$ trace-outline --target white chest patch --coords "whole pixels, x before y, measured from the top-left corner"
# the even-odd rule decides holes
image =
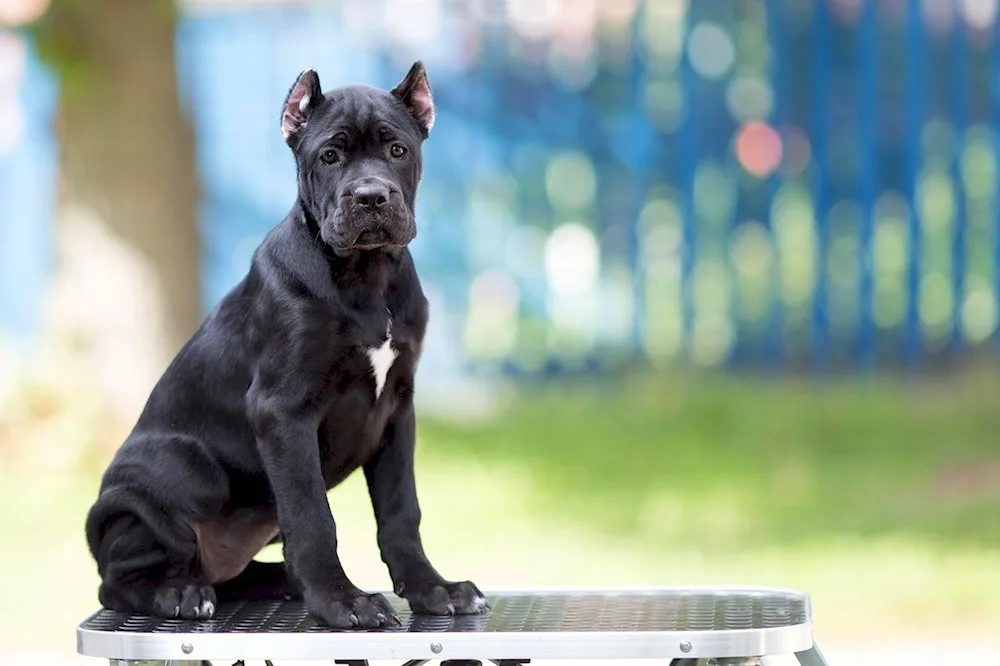
[[[386,340],[378,347],[368,347],[367,352],[370,361],[375,382],[375,398],[378,400],[384,388],[387,376],[399,352],[392,346],[391,325],[391,317],[387,323]]]

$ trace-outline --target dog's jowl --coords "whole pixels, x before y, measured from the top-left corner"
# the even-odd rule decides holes
[[[414,203],[421,175],[421,148],[435,121],[433,99],[423,66],[418,61],[391,92],[353,84],[323,93],[317,73],[306,69],[290,88],[280,118],[280,129],[296,160],[298,200],[255,252],[247,276],[228,293],[175,358],[155,386],[135,426],[104,474],[98,499],[88,514],[86,535],[101,576],[99,601],[112,610],[190,619],[211,618],[220,600],[300,598],[323,623],[339,628],[392,626],[400,622],[384,596],[365,593],[351,582],[338,559],[336,526],[325,493],[361,467],[377,520],[378,545],[396,591],[419,614],[484,613],[489,605],[473,583],[444,580],[423,554],[413,461],[415,440],[414,379],[429,311],[407,246],[416,234]],[[253,561],[258,550],[277,539],[283,542],[284,564]]]

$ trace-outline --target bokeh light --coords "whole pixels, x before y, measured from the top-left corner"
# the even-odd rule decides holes
[[[735,59],[735,49],[732,39],[723,27],[714,22],[702,21],[694,26],[688,39],[688,51],[692,67],[700,75],[708,79],[719,79],[728,73],[732,67]]]
[[[683,341],[683,320],[681,304],[681,256],[683,251],[682,212],[679,204],[681,193],[668,188],[663,188],[644,204],[639,221],[641,237],[643,266],[646,280],[644,288],[645,315],[642,334],[646,354],[654,368],[663,368],[681,352]]]
[[[573,91],[579,91],[585,89],[594,81],[598,71],[598,62],[596,49],[592,37],[588,37],[578,40],[571,41],[565,40],[558,40],[553,42],[549,49],[548,58],[548,70],[553,79],[566,89]]]
[[[599,2],[595,0],[561,0],[558,20],[555,26],[556,40],[573,42],[586,41],[592,41],[596,33]]]
[[[975,345],[987,341],[997,330],[998,321],[997,300],[991,285],[987,280],[979,278],[970,280],[962,307],[961,316],[961,327],[963,338],[969,343]]]
[[[773,105],[773,91],[767,80],[757,76],[739,76],[733,78],[729,83],[726,90],[726,103],[728,111],[737,121],[742,122],[757,120],[763,120],[771,113]]]
[[[734,329],[730,320],[731,300],[731,283],[729,274],[723,261],[710,255],[703,255],[695,264],[692,280],[692,296],[695,306],[695,315],[692,330],[690,354],[695,363],[705,366],[714,366],[723,363],[729,355],[734,339]]]
[[[386,4],[384,14],[387,30],[394,44],[415,48],[429,48],[441,31],[442,11],[441,0],[385,0]]]
[[[816,250],[815,228],[812,199],[806,187],[791,181],[782,185],[775,198],[771,213],[780,271],[782,296],[787,306],[793,309],[803,307],[813,294],[817,265],[814,259]]]
[[[599,15],[602,22],[613,25],[620,26],[626,26],[633,20],[639,5],[639,0],[599,0],[598,5]],[[564,0],[568,6],[576,2],[574,0]]]
[[[875,209],[875,219],[872,242],[873,254],[874,289],[873,318],[877,327],[890,328],[903,324],[906,308],[906,276],[909,208],[904,197],[897,192],[887,191],[877,201]]]
[[[576,296],[592,292],[596,285],[600,267],[600,257],[598,243],[592,231],[584,225],[574,222],[568,222],[556,228],[549,237],[545,246],[545,270],[550,290],[556,294],[566,296]]]
[[[591,159],[582,152],[572,151],[556,155],[550,159],[546,167],[545,184],[549,199],[554,207],[568,211],[574,211],[588,208],[593,204],[596,187],[596,177]]]
[[[773,243],[767,228],[758,221],[746,221],[734,231],[730,247],[731,261],[736,274],[735,279],[740,313],[743,318],[752,321],[758,321],[764,318],[770,305],[770,288],[774,255]]]
[[[997,18],[997,11],[998,7],[997,0],[958,0],[961,13],[963,18],[970,27],[979,30],[985,30],[991,28],[994,24]]]
[[[777,131],[767,123],[756,121],[745,123],[738,131],[735,142],[735,148],[738,159],[742,167],[751,174],[759,178],[764,178],[775,172],[781,164],[783,151],[781,138]]]
[[[503,271],[492,269],[479,274],[470,282],[468,308],[463,334],[463,339],[467,352],[474,357],[495,359],[504,357],[511,353],[516,343],[518,328],[519,288],[512,278]]]
[[[525,348],[566,349],[589,344],[581,312],[628,313],[598,322],[597,335],[631,344],[636,324],[651,356],[661,360],[688,351],[709,365],[726,354],[741,325],[758,329],[773,307],[783,308],[792,338],[815,324],[809,310],[821,272],[828,290],[830,327],[845,331],[858,324],[861,268],[871,261],[874,324],[891,336],[907,319],[910,259],[919,261],[921,325],[946,336],[958,325],[965,341],[984,341],[996,329],[995,278],[995,218],[1000,199],[995,131],[975,92],[968,100],[966,118],[958,124],[935,61],[926,63],[926,77],[941,83],[943,98],[932,92],[919,133],[918,177],[913,202],[907,199],[905,182],[881,176],[901,156],[879,157],[871,238],[863,238],[859,196],[867,171],[855,168],[870,155],[841,116],[829,115],[827,175],[814,162],[811,66],[787,60],[791,43],[808,43],[818,24],[817,4],[745,0],[733,12],[693,9],[691,0],[517,0],[388,0],[375,4],[352,0],[333,13],[349,32],[364,33],[397,65],[422,49],[441,84],[442,109],[467,92],[469,103],[454,104],[436,147],[457,152],[467,145],[484,145],[475,165],[435,167],[434,180],[453,178],[463,205],[452,221],[436,213],[447,209],[447,194],[429,192],[422,197],[421,243],[437,243],[446,223],[458,225],[450,251],[463,256],[462,269],[443,268],[438,278],[452,303],[470,295],[467,335],[478,326],[504,328],[494,321],[503,309],[473,311],[478,296],[507,283],[516,295],[513,329],[484,342],[478,357],[520,356]],[[987,65],[986,49],[976,48],[974,30],[992,35],[999,0],[918,1],[920,15],[933,36],[968,26],[970,68]],[[0,154],[19,145],[26,121],[16,93],[25,61],[22,35],[0,32]],[[823,0],[836,24],[829,28],[852,39],[830,41],[830,87],[836,87],[840,52],[857,50],[867,0]],[[242,272],[260,233],[240,231],[228,239],[221,275]],[[888,43],[880,27],[904,31],[911,3],[898,0],[878,5],[878,40]],[[827,234],[821,247],[813,198],[816,177],[828,182]],[[589,135],[575,147],[570,127],[545,128],[564,106],[573,127],[584,126]],[[438,37],[466,25],[470,44],[441,50]],[[0,2],[0,17],[36,9],[46,1]],[[920,220],[921,257],[910,257],[910,213]],[[695,103],[697,139],[691,145],[678,135]],[[946,308],[940,293],[961,278],[966,286]],[[901,126],[890,152],[914,138],[909,125]],[[682,337],[685,327],[705,333],[713,343]],[[476,125],[503,104],[507,113],[491,117],[497,128]],[[680,312],[680,297],[694,293],[693,312]],[[491,57],[500,63],[485,76],[472,76]],[[446,56],[453,50],[467,61],[457,68]],[[633,220],[640,196],[647,197],[639,221]],[[947,41],[932,38],[928,49],[945,49]],[[680,65],[685,56],[696,76],[693,80]],[[631,79],[635,58],[642,59],[640,74]],[[622,146],[622,136],[634,137],[636,146]],[[653,161],[664,167],[647,178]],[[959,230],[965,247],[953,247]],[[384,18],[383,35],[373,25]],[[385,64],[364,65],[372,73]]]
[[[51,0],[0,0],[0,25],[17,26],[27,25],[35,21],[45,13],[49,6]]]
[[[506,2],[499,2],[496,0],[468,0],[468,5],[473,19],[478,23],[490,26],[500,25],[504,22],[506,15]]]
[[[647,20],[642,23],[643,40],[650,66],[654,72],[669,72],[675,70],[679,62],[684,43],[685,16],[687,11],[687,0],[647,0],[646,7]]]
[[[560,18],[560,0],[506,0],[507,19],[511,28],[521,36],[531,40],[541,40],[550,36]]]
[[[950,224],[954,216],[955,202],[954,188],[951,180],[946,170],[942,167],[931,167],[925,172],[918,185],[917,192],[917,202],[919,214],[923,222],[925,231],[932,233],[946,229]]]
[[[20,144],[25,127],[24,113],[19,96],[19,91],[25,71],[27,56],[27,46],[25,38],[21,35],[0,29],[0,157],[12,151]]]
[[[599,291],[600,315],[597,319],[597,333],[601,342],[612,348],[623,349],[631,335],[635,308],[633,272],[627,264],[620,262],[603,266],[601,283]]]
[[[547,332],[546,343],[550,352],[564,361],[581,358],[591,352],[596,342],[599,318],[599,297],[595,292],[585,294],[569,295],[550,294],[547,311],[551,324]]]
[[[993,147],[993,133],[991,129],[978,123],[967,130],[967,140],[961,156],[961,173],[966,193],[970,198],[984,200],[993,196],[995,192],[997,168],[996,157]]]
[[[860,276],[862,256],[859,234],[863,213],[858,202],[852,199],[839,199],[831,207],[828,213],[828,231],[829,237],[825,253],[828,314],[832,334],[843,339],[854,335],[860,322]]]

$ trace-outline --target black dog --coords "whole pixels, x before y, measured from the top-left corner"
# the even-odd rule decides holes
[[[424,69],[419,61],[390,93],[365,86],[345,86],[323,94],[316,71],[304,71],[286,96],[280,129],[296,158],[299,195],[293,209],[256,250],[247,276],[227,294],[163,373],[134,428],[103,477],[100,494],[87,519],[86,535],[102,579],[98,598],[107,609],[197,620],[213,617],[217,600],[303,597],[311,614],[335,628],[395,626],[400,621],[383,595],[365,593],[349,581],[338,557],[336,528],[325,493],[358,468],[363,468],[377,521],[377,540],[395,589],[417,613],[440,615],[484,613],[489,605],[473,583],[445,581],[422,551],[413,464],[415,440],[414,379],[429,311],[407,245],[416,235],[414,204],[422,169],[421,148],[434,123],[434,104]],[[251,561],[263,545],[283,540],[284,565]]]

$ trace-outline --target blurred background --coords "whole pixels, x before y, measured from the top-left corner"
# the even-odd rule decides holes
[[[73,626],[96,607],[96,575],[81,529],[105,464],[128,431],[163,367],[208,311],[247,270],[252,250],[295,200],[294,164],[277,128],[281,101],[302,68],[317,67],[325,89],[353,81],[391,88],[417,58],[427,65],[438,111],[418,200],[419,236],[411,247],[433,309],[418,385],[421,414],[418,472],[427,550],[446,576],[472,578],[484,587],[742,584],[799,587],[813,593],[820,642],[839,664],[955,664],[1000,650],[1000,427],[997,324],[1000,293],[1000,38],[997,0],[197,0],[0,0],[0,569],[8,603],[0,604],[0,655],[29,663],[77,663]],[[347,570],[362,587],[387,588],[363,481],[356,477],[331,494]]]

